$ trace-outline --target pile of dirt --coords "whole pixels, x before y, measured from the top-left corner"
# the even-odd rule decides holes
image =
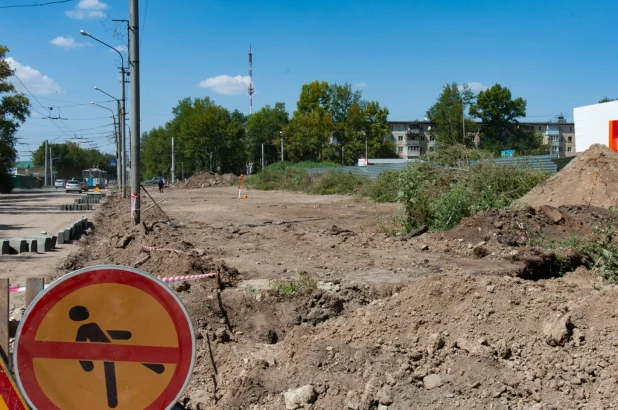
[[[215,173],[205,172],[201,172],[203,173],[198,173],[188,178],[182,186],[184,188],[189,188],[193,189],[198,188],[221,187],[230,186],[239,181],[239,177],[233,174],[228,174],[220,175]]]
[[[273,409],[293,408],[333,409],[429,409],[462,408],[537,409],[610,408],[618,391],[615,375],[618,370],[615,348],[618,331],[614,301],[618,294],[618,286],[612,285],[601,288],[590,273],[582,269],[568,278],[542,282],[531,282],[509,277],[481,277],[451,273],[426,278],[385,299],[374,301],[367,306],[317,325],[303,323],[289,331],[285,340],[275,344],[246,344],[243,334],[230,341],[211,336],[212,344],[202,343],[198,348],[198,357],[207,357],[212,350],[218,373],[211,367],[198,367],[183,402],[189,409],[232,408]],[[295,399],[302,403],[296,407],[290,403]],[[216,390],[211,377],[217,380]]]
[[[602,144],[593,144],[585,153],[580,154],[558,173],[533,189],[518,202],[535,207],[548,204],[553,206],[572,205],[577,205],[581,204],[607,208],[618,205],[618,154]]]

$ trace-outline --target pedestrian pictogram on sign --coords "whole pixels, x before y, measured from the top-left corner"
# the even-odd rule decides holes
[[[1,356],[0,359],[0,410],[27,410],[28,408],[13,381],[10,373],[4,360]]]
[[[103,265],[72,272],[53,283],[37,297],[25,312],[17,332],[14,355],[16,380],[29,404],[35,409],[103,409],[135,410],[140,409],[169,409],[175,404],[189,381],[194,362],[195,348],[192,325],[184,306],[167,286],[152,276],[136,269],[110,265]]]

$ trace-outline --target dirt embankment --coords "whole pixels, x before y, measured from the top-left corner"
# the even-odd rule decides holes
[[[604,145],[595,144],[572,160],[566,167],[543,183],[536,187],[518,202],[535,207],[545,205],[551,205],[555,207],[566,205],[587,205],[607,208],[618,205],[618,153],[614,152]]]
[[[220,175],[215,173],[204,172],[198,173],[190,177],[180,186],[184,188],[188,188],[193,189],[198,188],[223,187],[230,186],[239,181],[239,177],[233,174],[228,174]]]

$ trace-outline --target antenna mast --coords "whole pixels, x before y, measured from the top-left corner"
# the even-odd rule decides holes
[[[248,56],[249,56],[249,73],[250,83],[248,89],[249,99],[250,105],[250,109],[249,113],[252,114],[252,96],[254,93],[254,89],[252,79],[252,51],[251,46],[250,44],[250,48]]]

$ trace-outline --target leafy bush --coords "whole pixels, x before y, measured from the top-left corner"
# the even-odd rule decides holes
[[[307,187],[306,192],[313,194],[327,195],[332,194],[350,194],[361,190],[372,182],[366,177],[344,172],[330,170],[317,176],[314,183]]]
[[[295,191],[304,190],[310,184],[311,178],[310,174],[306,171],[302,169],[294,167],[279,167],[269,166],[258,174],[247,177],[246,183],[256,189],[263,190],[290,190]]]
[[[374,201],[377,202],[396,202],[399,189],[399,177],[400,171],[389,170],[380,174],[376,180],[369,185],[366,191],[366,195]]]
[[[428,160],[415,163],[400,173],[398,200],[405,208],[405,226],[408,231],[427,224],[431,230],[444,230],[453,228],[464,218],[482,210],[506,207],[524,195],[539,183],[549,177],[548,173],[526,168],[522,169],[508,165],[503,165],[483,160],[473,165],[469,164],[471,158],[482,158],[485,154],[473,149],[466,149],[456,146],[452,149],[441,150],[441,156],[428,154]]]

